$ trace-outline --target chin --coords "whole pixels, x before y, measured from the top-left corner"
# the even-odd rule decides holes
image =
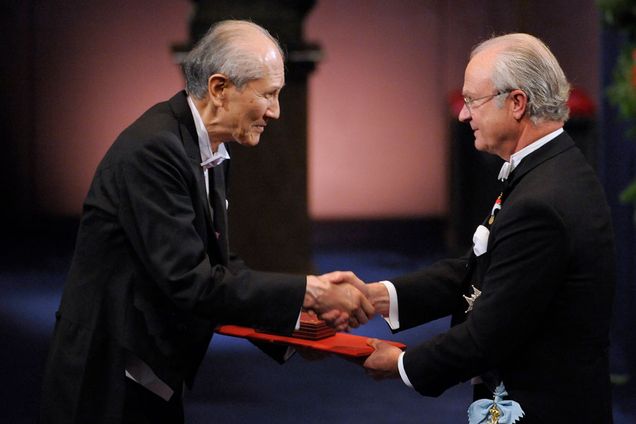
[[[260,138],[261,134],[259,133],[255,135],[253,135],[250,139],[250,145],[255,146],[259,144],[260,140]]]
[[[490,145],[482,140],[475,139],[474,145],[475,149],[481,152],[490,153],[492,149]]]
[[[238,139],[236,140],[239,144],[244,146],[253,147],[259,144],[260,140],[260,137],[246,137],[244,138]]]

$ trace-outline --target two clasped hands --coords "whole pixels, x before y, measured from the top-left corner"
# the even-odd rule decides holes
[[[362,324],[366,324],[376,313],[387,318],[389,314],[390,299],[387,288],[380,282],[366,284],[351,271],[336,271],[318,276],[307,276],[307,286],[303,308],[314,313],[332,327],[339,331],[346,331],[351,328],[357,328]],[[394,346],[376,339],[369,339],[368,344],[376,350],[366,360],[363,365],[375,377],[380,378],[399,377],[398,364],[398,358],[402,351]]]

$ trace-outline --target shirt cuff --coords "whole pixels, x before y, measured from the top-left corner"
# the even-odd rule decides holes
[[[288,347],[283,357],[283,361],[285,362],[288,360],[295,354],[296,350],[293,346],[288,346]],[[298,317],[295,326],[294,330],[299,330],[300,328],[300,322],[302,311],[302,307],[300,312],[299,310],[299,312]]]
[[[300,328],[300,322],[302,311],[302,307],[300,312],[299,310],[299,312],[298,317],[296,322],[294,330],[299,330]]]
[[[379,283],[383,284],[387,289],[389,294],[389,317],[383,317],[388,324],[392,330],[396,330],[400,328],[399,317],[398,301],[397,294],[395,287],[392,282],[386,280]]]
[[[125,363],[125,376],[139,384],[151,392],[162,398],[166,402],[170,400],[174,392],[167,384],[157,377],[153,370],[144,362],[131,352],[126,352]]]
[[[413,386],[410,381],[408,377],[404,368],[403,360],[405,353],[406,352],[402,352],[399,357],[398,362],[398,368],[400,376],[405,385],[411,388],[413,388]]]
[[[283,357],[283,361],[286,362],[295,354],[296,350],[293,346],[288,346],[288,347]]]

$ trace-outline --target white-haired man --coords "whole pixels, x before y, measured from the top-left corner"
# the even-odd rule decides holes
[[[41,423],[183,423],[182,392],[184,385],[190,386],[217,324],[237,324],[288,334],[295,328],[302,307],[313,311],[340,330],[366,322],[374,308],[353,284],[362,284],[352,273],[332,273],[322,278],[260,272],[249,269],[229,253],[226,216],[226,178],[229,155],[223,143],[234,142],[251,147],[257,144],[269,121],[280,116],[278,97],[285,81],[282,49],[266,30],[251,22],[226,20],[212,27],[185,60],[186,90],[151,108],[120,135],[99,165],[85,202],[74,256],[57,317],[43,385]]]
[[[367,286],[377,312],[384,314],[393,330],[403,330],[452,313],[455,325],[448,331],[403,353],[383,342],[371,341],[376,349],[364,366],[382,375],[397,375],[423,395],[436,396],[455,384],[472,379],[477,400],[469,409],[470,422],[512,422],[523,415],[519,423],[608,423],[612,422],[608,360],[609,329],[615,277],[613,229],[604,193],[593,170],[562,127],[568,116],[569,85],[555,57],[539,39],[526,34],[509,34],[487,40],[474,49],[466,69],[463,90],[465,103],[458,117],[473,128],[476,149],[497,155],[506,161],[499,176],[506,184],[483,224],[475,232],[472,251],[465,258],[442,261],[425,270]]]

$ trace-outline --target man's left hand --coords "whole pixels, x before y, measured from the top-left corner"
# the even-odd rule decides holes
[[[367,341],[368,345],[373,347],[375,350],[366,360],[363,365],[368,371],[370,375],[377,379],[395,378],[399,376],[398,363],[399,357],[402,352],[401,349],[388,343],[372,338]]]

